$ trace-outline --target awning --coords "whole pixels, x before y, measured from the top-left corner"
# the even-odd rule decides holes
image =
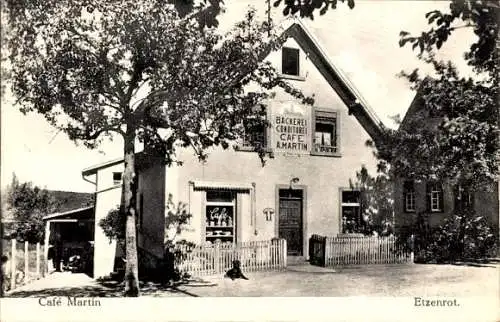
[[[203,181],[192,181],[192,183],[194,187],[194,189],[200,190],[204,190],[208,189],[213,190],[229,190],[248,191],[250,190],[254,187],[250,184],[243,183],[237,182],[223,182]]]

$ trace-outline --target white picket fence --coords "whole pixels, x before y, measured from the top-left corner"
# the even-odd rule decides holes
[[[413,262],[413,254],[409,250],[399,243],[394,236],[384,237],[324,237],[315,235],[311,240],[312,250],[316,257],[316,262],[326,266],[335,266],[365,264],[389,264],[408,263]]]
[[[176,266],[183,272],[189,273],[192,276],[204,276],[209,275],[222,274],[232,267],[233,260],[239,260],[241,264],[241,268],[243,272],[278,270],[285,269],[287,260],[286,252],[286,240],[282,239],[276,239],[269,241],[253,241],[234,244],[230,243],[217,243],[209,245],[199,245],[195,246],[179,245],[176,246],[176,251],[180,251],[183,255],[181,259],[176,259]]]
[[[2,254],[7,256],[8,260],[2,268],[4,275],[3,285],[4,291],[11,291],[18,287],[29,283],[45,276],[47,272],[47,265],[44,254],[44,246],[39,243],[31,244],[27,242],[18,243],[14,238],[6,243],[8,247],[4,247]]]

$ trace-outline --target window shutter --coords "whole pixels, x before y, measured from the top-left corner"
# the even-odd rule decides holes
[[[428,182],[426,184],[426,193],[427,211],[430,212],[431,212],[431,194],[432,184]]]
[[[406,201],[407,199],[407,195],[410,190],[410,181],[404,181],[403,184],[403,192],[402,196],[403,200],[403,206],[404,212],[407,212],[407,205]]]
[[[464,200],[463,200],[465,196],[464,194],[460,195],[460,187],[459,185],[455,185],[453,189],[454,197],[454,210],[457,211],[461,209],[461,205],[465,204],[464,203]]]
[[[440,192],[440,198],[438,200],[439,209],[442,211],[444,211],[444,192],[443,188],[441,184],[440,183],[437,187]]]

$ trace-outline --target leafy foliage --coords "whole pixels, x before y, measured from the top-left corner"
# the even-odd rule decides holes
[[[172,238],[168,238],[168,231],[173,228],[176,235],[181,233],[186,227],[193,215],[188,211],[188,204],[179,201],[176,205],[173,201],[173,197],[171,193],[169,195],[166,207],[165,223],[165,227],[166,233],[165,235],[167,239],[166,244],[175,240],[175,236],[172,236]]]
[[[46,189],[42,189],[34,185],[30,182],[20,183],[14,174],[11,183],[7,188],[7,197],[6,195],[7,210],[11,215],[14,222],[12,226],[12,233],[11,237],[15,237],[18,241],[27,241],[31,243],[44,242],[45,226],[43,220],[43,216],[50,214],[56,211],[58,206],[57,202]]]
[[[314,20],[314,12],[319,11],[320,15],[324,15],[326,13],[331,9],[336,9],[338,3],[346,3],[350,9],[353,9],[355,5],[355,0],[277,0],[272,3],[274,7],[284,6],[283,11],[283,15],[287,16],[292,15],[299,13],[300,17],[306,17]]]
[[[167,281],[176,281],[185,280],[190,277],[188,273],[181,271],[178,264],[183,262],[187,257],[190,246],[191,248],[194,244],[185,240],[176,240],[176,236],[186,229],[193,215],[188,210],[188,205],[180,200],[177,204],[173,202],[173,197],[170,193],[167,203],[165,221],[165,247],[164,266],[163,273],[167,279]],[[173,229],[174,235],[169,234]]]
[[[448,181],[454,185],[459,184],[479,190],[489,187],[491,182],[498,178],[500,157],[500,140],[498,98],[499,93],[498,46],[498,20],[500,9],[500,1],[461,0],[451,0],[449,14],[431,10],[426,16],[432,28],[428,31],[417,37],[401,31],[400,47],[410,43],[414,49],[419,49],[419,57],[433,66],[434,76],[422,78],[417,70],[401,73],[411,84],[413,89],[417,90],[417,103],[425,113],[418,115],[412,115],[413,119],[407,119],[398,132],[387,133],[387,146],[380,154],[381,158],[390,161],[396,174],[417,179],[439,179]],[[465,27],[471,28],[478,38],[465,54],[465,58],[477,74],[472,77],[462,77],[453,64],[436,60],[434,50],[440,48],[443,42],[447,41],[454,30]],[[461,21],[465,25],[456,25]]]
[[[154,1],[101,2],[95,1],[44,2],[40,7],[35,0],[26,1],[21,4],[16,1],[10,5],[10,26],[15,32],[16,37],[8,38],[13,80],[12,88],[24,112],[36,111],[43,114],[50,123],[67,133],[73,140],[83,140],[88,147],[95,147],[103,137],[113,132],[124,135],[126,128],[133,128],[140,140],[145,140],[166,152],[169,161],[173,161],[176,146],[192,147],[200,158],[205,158],[204,149],[212,145],[227,147],[242,133],[241,123],[246,117],[262,115],[264,108],[261,103],[269,93],[244,93],[244,86],[252,82],[259,83],[265,90],[279,85],[300,99],[307,99],[279,78],[273,67],[260,61],[267,52],[278,47],[282,39],[275,35],[268,36],[269,26],[268,22],[258,23],[253,10],[226,35],[219,35],[215,29],[202,29],[198,21],[190,16],[181,19],[173,7]],[[169,129],[163,136],[159,126]]]
[[[478,0],[450,0],[449,12],[445,13],[435,10],[428,12],[425,17],[427,18],[428,24],[432,26],[430,30],[422,32],[420,36],[413,36],[409,33],[404,31],[400,33],[400,39],[399,43],[401,47],[408,43],[411,44],[413,49],[419,49],[421,56],[425,52],[432,52],[434,48],[440,49],[443,43],[447,41],[454,31],[461,28],[472,28],[473,32],[477,36],[477,40],[471,44],[469,51],[465,53],[465,57],[478,73],[487,73],[498,80],[498,61],[499,55],[497,47],[499,24],[500,2],[497,0],[488,1]]]
[[[415,231],[416,261],[423,262],[437,262],[439,263],[483,259],[495,254],[497,245],[495,237],[485,218],[470,211],[459,211],[449,218],[445,218],[444,223],[436,229],[431,229],[425,225],[417,225],[418,229]]]
[[[392,194],[392,182],[385,169],[378,172],[376,177],[371,176],[365,166],[362,166],[360,170],[356,172],[356,180],[350,183],[351,188],[360,190],[360,199],[361,214],[364,219],[364,224],[361,233],[370,234],[375,232],[379,235],[387,235],[392,232],[393,224],[394,201]]]
[[[207,157],[205,150],[213,146],[229,147],[246,131],[242,124],[245,119],[256,119],[265,124],[265,99],[271,96],[270,89],[280,87],[297,99],[310,103],[310,99],[281,79],[272,65],[261,61],[271,51],[279,48],[285,39],[275,32],[270,22],[257,22],[253,9],[227,34],[217,33],[215,17],[220,10],[220,1],[201,1],[200,6],[192,1],[120,0],[103,1],[95,0],[6,0],[6,5],[2,7],[9,31],[3,45],[8,49],[12,90],[23,113],[36,112],[42,114],[49,123],[66,133],[69,138],[93,149],[105,138],[117,135],[124,138],[124,167],[121,212],[126,219],[127,271],[126,295],[138,296],[137,255],[135,233],[135,140],[142,142],[154,153],[165,156],[167,164],[183,161],[176,159],[176,149],[191,148],[202,161]],[[244,90],[248,84],[256,84],[262,91],[250,93]],[[263,160],[265,151],[257,146],[258,156]]]
[[[115,207],[117,208],[110,210],[106,216],[99,221],[99,226],[102,228],[105,235],[107,237],[111,240],[114,239],[114,240],[125,239],[125,232],[126,218],[122,215],[121,215],[119,207]]]
[[[405,73],[418,89],[416,102],[421,108],[421,112],[415,113],[408,117],[398,131],[388,132],[386,140],[387,146],[380,149],[379,156],[390,163],[395,174],[419,180],[434,179],[446,180],[454,185],[459,184],[468,186],[477,190],[487,188],[499,175],[500,146],[499,113],[497,104],[498,87],[486,84],[487,80],[476,80],[460,77],[454,66],[450,63],[432,61],[438,77],[421,79]]]

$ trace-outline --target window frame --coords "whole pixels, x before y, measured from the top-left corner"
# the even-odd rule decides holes
[[[283,76],[300,77],[301,73],[300,64],[300,49],[298,48],[291,47],[287,46],[283,46],[281,50],[281,73]],[[287,51],[291,54],[293,51],[294,59],[296,55],[296,67],[295,65],[296,70],[296,74],[292,73],[285,72],[285,68],[284,70],[285,65],[285,51]],[[290,56],[286,56],[287,57],[292,57]]]
[[[434,213],[440,213],[444,212],[444,190],[442,184],[437,182],[428,182],[427,185],[427,207],[429,212]],[[434,207],[434,200],[436,200],[437,207]],[[436,194],[436,198],[435,199],[434,194]]]
[[[344,234],[354,234],[358,232],[352,232],[350,233],[344,232],[343,210],[343,207],[358,207],[359,221],[357,224],[358,228],[361,227],[361,196],[361,192],[359,189],[347,188],[339,188],[339,233]],[[359,193],[359,197],[358,195],[359,200],[357,203],[349,202],[343,202],[343,192],[355,192],[355,191]]]
[[[312,127],[311,140],[312,144],[311,149],[311,155],[318,156],[341,157],[341,145],[340,128],[341,124],[340,115],[340,111],[336,110],[318,107],[314,107],[312,113]],[[335,152],[326,152],[316,151],[315,145],[316,131],[316,126],[318,117],[326,119],[324,123],[329,121],[335,124]]]
[[[113,182],[114,185],[118,185],[122,183],[123,179],[123,172],[112,172],[112,176]],[[115,175],[119,175],[120,177],[120,179],[115,179]]]
[[[408,180],[403,182],[403,209],[405,213],[415,213],[416,211],[416,195],[415,182],[412,180]],[[408,207],[408,198],[409,196],[413,197],[411,199],[413,203],[413,207],[411,208]],[[411,189],[408,189],[408,185],[411,185]]]
[[[241,151],[253,152],[256,151],[255,147],[248,143],[248,142],[245,138],[246,134],[245,132],[241,139],[241,143],[237,145],[238,150]],[[263,147],[264,151],[269,152],[269,131],[268,126],[264,125],[263,126],[263,137],[264,145]]]
[[[234,190],[228,190],[231,194],[231,201],[209,201],[208,196],[208,191],[219,191],[216,189],[204,189],[204,197],[203,210],[204,216],[202,220],[204,221],[203,231],[202,238],[203,243],[211,242],[213,245],[217,239],[220,239],[222,243],[229,242],[236,244],[238,239],[237,220],[237,214],[238,210],[237,205],[238,192]],[[232,206],[232,219],[231,217],[232,225],[230,226],[225,226],[209,225],[207,217],[207,208],[215,206]],[[221,235],[208,235],[207,232],[210,231],[222,230],[227,231],[230,227],[233,233],[229,236]]]

